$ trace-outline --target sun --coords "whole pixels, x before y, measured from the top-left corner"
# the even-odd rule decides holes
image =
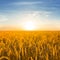
[[[43,26],[41,25],[42,23],[41,19],[39,19],[39,18],[34,15],[36,14],[25,14],[27,15],[22,14],[25,15],[21,17],[21,24],[19,21],[19,25],[22,30],[24,30],[28,31],[26,30],[30,31],[34,31],[39,29]]]
[[[34,22],[30,21],[26,21],[24,25],[24,30],[34,30],[35,29],[35,25]]]

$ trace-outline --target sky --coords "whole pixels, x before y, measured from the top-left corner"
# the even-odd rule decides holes
[[[24,28],[24,25],[26,25],[25,22],[29,23],[26,21],[33,21],[33,23],[36,27],[37,30],[41,29],[40,30],[42,29],[43,31],[43,29],[48,30],[60,30],[60,0],[0,0],[0,29],[6,29],[6,26],[9,30],[11,26],[11,28],[15,27],[14,28],[18,27],[19,29],[22,28],[20,29]]]

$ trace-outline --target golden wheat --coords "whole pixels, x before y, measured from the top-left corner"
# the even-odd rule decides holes
[[[21,31],[1,31],[0,34],[0,60],[60,60],[60,32],[58,31],[23,31],[25,32]]]

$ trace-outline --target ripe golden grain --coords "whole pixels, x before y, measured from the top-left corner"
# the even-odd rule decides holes
[[[32,32],[28,31],[0,31],[0,60],[60,60],[60,32],[58,31],[30,31]]]

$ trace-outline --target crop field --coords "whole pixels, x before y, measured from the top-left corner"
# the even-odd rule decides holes
[[[0,31],[0,60],[60,60],[60,31]]]

